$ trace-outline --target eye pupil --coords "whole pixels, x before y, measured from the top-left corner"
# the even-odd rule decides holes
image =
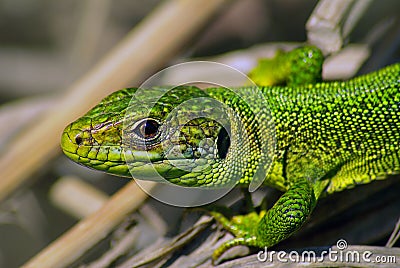
[[[143,121],[137,126],[137,130],[136,133],[141,136],[141,137],[146,139],[153,138],[155,137],[158,132],[159,125],[157,121],[149,119]]]
[[[81,144],[83,140],[81,136],[77,135],[75,138],[75,141],[77,145],[81,145]]]

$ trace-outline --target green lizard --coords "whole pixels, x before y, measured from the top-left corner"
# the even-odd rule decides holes
[[[257,90],[267,99],[268,110],[264,110],[263,103],[254,98],[251,104],[246,103],[231,90],[220,87],[202,90],[189,86],[182,86],[171,89],[161,87],[144,90],[138,95],[135,88],[127,88],[113,93],[82,117],[65,128],[61,142],[64,153],[75,162],[116,175],[129,177],[133,174],[141,179],[150,179],[149,170],[153,167],[166,180],[175,184],[192,187],[198,186],[221,187],[233,184],[247,186],[257,174],[257,166],[269,171],[264,182],[285,192],[270,210],[228,218],[217,212],[210,212],[226,229],[234,234],[236,238],[224,244],[213,253],[214,260],[229,248],[238,245],[261,247],[270,247],[285,239],[298,230],[310,214],[321,196],[387,177],[400,172],[400,64],[394,64],[378,71],[343,82],[320,82],[323,58],[321,52],[313,47],[303,47],[287,53],[282,53],[272,60],[261,61],[259,66],[249,74],[257,83],[268,85],[257,88],[245,87],[239,89],[245,96]],[[183,113],[167,118],[174,108],[192,99],[204,98],[216,100],[228,107],[226,114],[217,118],[207,118],[207,113],[186,123],[179,121],[183,114],[196,110],[208,111],[215,107],[213,103],[204,101],[202,107],[194,101],[183,107]],[[274,144],[271,160],[260,148],[266,143]],[[153,108],[147,109],[142,103],[153,102]],[[170,122],[176,120],[180,128],[170,126]],[[239,133],[248,133],[247,139],[241,139]],[[162,93],[160,100],[154,98]],[[124,118],[126,112],[129,119]]]

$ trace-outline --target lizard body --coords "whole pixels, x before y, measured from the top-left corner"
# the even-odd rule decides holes
[[[319,82],[323,56],[313,47],[304,47],[279,56],[262,64],[275,66],[278,71],[272,72],[266,82],[267,86],[240,88],[236,91],[218,87],[201,90],[195,87],[183,86],[174,88],[162,87],[145,90],[138,95],[136,88],[128,88],[113,93],[81,118],[67,126],[62,136],[62,147],[65,154],[73,160],[83,165],[117,175],[130,177],[131,174],[143,179],[152,179],[150,169],[154,168],[163,178],[175,184],[186,186],[223,187],[230,184],[248,185],[257,173],[257,165],[268,171],[264,184],[286,191],[270,210],[234,217],[231,221],[215,211],[211,214],[237,237],[215,251],[213,258],[217,258],[227,249],[238,244],[261,247],[274,245],[294,233],[304,222],[311,213],[321,195],[328,194],[400,173],[400,64],[395,64],[372,73],[360,76],[344,82]],[[256,83],[263,84],[264,66],[254,70],[251,74]],[[228,108],[224,114],[210,99],[218,101]],[[182,110],[174,115],[174,108],[189,102]],[[269,107],[264,107],[265,102],[255,97],[261,93]],[[193,119],[187,120],[193,112],[200,115]],[[201,97],[202,103],[189,101]],[[268,152],[261,149],[267,143]],[[146,106],[147,102],[152,103],[151,109]],[[246,139],[239,138],[243,134],[247,134]],[[246,95],[252,103],[246,103]],[[238,97],[237,92],[244,94]]]

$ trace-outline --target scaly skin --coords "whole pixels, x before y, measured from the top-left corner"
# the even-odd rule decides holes
[[[223,187],[229,185],[248,185],[257,173],[258,168],[267,171],[271,160],[272,164],[264,183],[285,192],[270,210],[234,217],[231,221],[216,212],[210,212],[224,227],[235,235],[235,239],[224,244],[214,252],[213,259],[217,259],[226,249],[240,244],[259,247],[272,246],[288,237],[300,227],[311,213],[319,197],[377,179],[383,179],[400,171],[400,63],[345,82],[317,82],[320,78],[322,59],[321,53],[316,48],[306,47],[278,55],[275,59],[263,62],[250,74],[259,84],[279,84],[283,86],[241,87],[238,92],[249,98],[244,101],[236,93],[223,88],[210,88],[203,91],[195,87],[159,88],[150,89],[135,95],[137,89],[127,88],[112,94],[81,118],[66,127],[62,136],[62,148],[66,155],[80,164],[116,175],[152,179],[152,165],[162,177],[175,184],[189,186]],[[210,98],[226,105],[225,113],[210,100],[192,102],[188,100],[200,97]],[[189,101],[179,114],[172,112],[174,108]],[[265,102],[253,95],[261,92],[266,99],[268,107],[264,107]],[[143,104],[152,99],[156,103],[150,110]],[[193,113],[203,116],[187,122],[188,116]],[[155,99],[156,94],[164,94],[160,100]],[[277,71],[269,71],[272,66],[276,66]],[[175,122],[181,129],[174,127],[171,122]],[[130,116],[124,121],[125,111]],[[222,130],[225,125],[229,126],[227,131]]]

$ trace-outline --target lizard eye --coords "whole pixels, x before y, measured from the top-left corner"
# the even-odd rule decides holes
[[[138,123],[135,128],[134,131],[137,135],[144,139],[151,139],[153,138],[158,134],[159,124],[156,120],[152,119],[144,119]]]

